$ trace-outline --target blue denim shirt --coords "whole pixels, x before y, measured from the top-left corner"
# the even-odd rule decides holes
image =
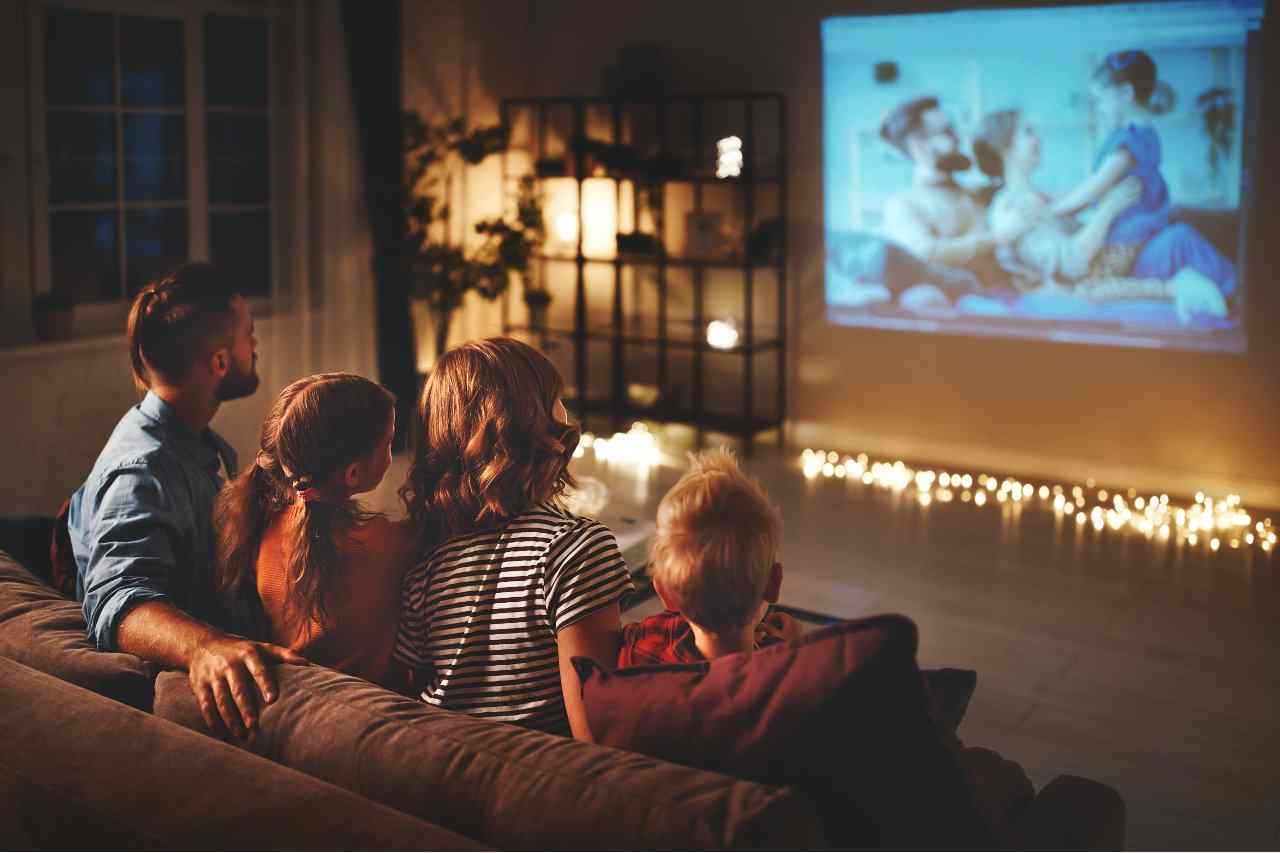
[[[82,602],[89,638],[103,651],[116,650],[116,628],[130,608],[147,600],[165,600],[195,617],[227,630],[242,629],[215,594],[212,515],[214,500],[223,483],[222,466],[233,476],[237,458],[232,448],[210,429],[197,436],[179,419],[174,409],[153,393],[125,414],[111,435],[86,481],[71,498],[68,521],[72,549],[78,566],[77,596]]]

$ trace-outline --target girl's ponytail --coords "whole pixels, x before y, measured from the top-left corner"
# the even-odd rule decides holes
[[[216,587],[225,600],[236,599],[247,586],[256,584],[256,566],[258,547],[263,534],[276,515],[288,505],[289,497],[280,489],[278,481],[268,469],[272,461],[260,453],[254,464],[226,484],[216,499],[214,511],[214,528],[216,532]]]
[[[301,502],[300,519],[293,531],[289,549],[290,559],[286,568],[290,591],[286,599],[290,619],[306,637],[312,636],[314,628],[327,624],[335,589],[343,575],[345,562],[338,544],[341,535],[365,516],[352,501],[337,503],[322,499],[309,478],[302,476],[293,478],[292,486]]]

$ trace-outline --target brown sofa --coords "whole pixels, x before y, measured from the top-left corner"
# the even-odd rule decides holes
[[[88,647],[78,605],[65,599],[0,550],[0,755],[9,755],[7,803],[0,810],[0,836],[20,838],[39,846],[86,846],[90,837],[146,846],[296,847],[444,847],[465,846],[574,849],[821,848],[823,835],[812,804],[799,793],[432,708],[324,667],[278,667],[281,697],[263,712],[259,734],[241,749],[191,731],[204,728],[184,675],[160,673],[130,655],[103,655]],[[1124,807],[1112,790],[1093,782],[1064,778],[1050,784],[1022,815],[1019,846],[1054,848],[1119,846]],[[1096,819],[1081,822],[1076,804],[1091,799]],[[72,834],[77,822],[94,829],[87,837]]]

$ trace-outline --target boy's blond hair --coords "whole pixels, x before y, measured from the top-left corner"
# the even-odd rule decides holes
[[[690,621],[707,630],[717,632],[743,628],[754,616],[764,597],[780,539],[781,517],[777,509],[771,505],[761,484],[741,471],[732,453],[723,447],[691,455],[692,469],[680,479],[662,499],[657,509],[657,528],[652,547],[649,572],[674,607]]]

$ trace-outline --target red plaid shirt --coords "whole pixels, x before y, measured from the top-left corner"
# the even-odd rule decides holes
[[[706,658],[697,647],[695,637],[689,622],[676,611],[664,611],[638,622],[624,625],[623,638],[618,660],[618,668],[649,665],[696,663],[704,662]],[[799,628],[792,617],[771,611],[756,629],[755,645],[757,649],[798,636]]]

